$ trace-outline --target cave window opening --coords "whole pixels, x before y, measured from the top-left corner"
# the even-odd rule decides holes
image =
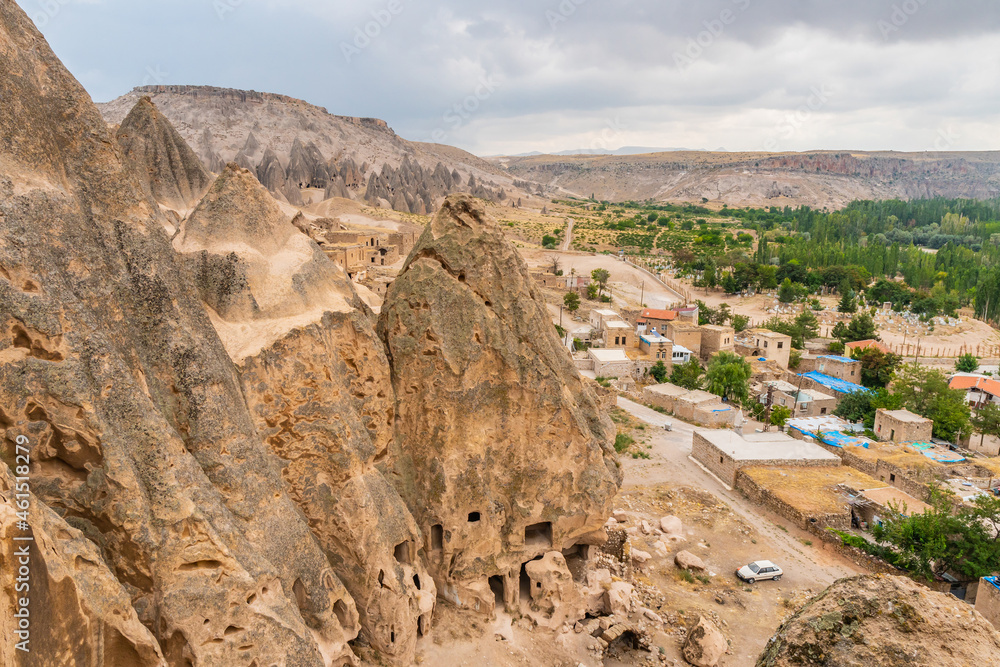
[[[481,518],[481,513],[477,511],[468,513],[468,523],[474,523],[479,522]]]
[[[431,534],[432,550],[442,550],[444,538],[443,532],[443,527],[440,523],[431,527]]]
[[[497,609],[503,608],[505,601],[505,584],[502,576],[497,575],[489,577],[489,586],[495,597]]]
[[[410,551],[410,545],[409,541],[405,541],[395,546],[394,551],[394,556],[396,561],[402,564],[411,564]]]
[[[525,546],[530,547],[539,546],[552,547],[553,542],[552,535],[552,527],[551,522],[544,522],[525,527]]]

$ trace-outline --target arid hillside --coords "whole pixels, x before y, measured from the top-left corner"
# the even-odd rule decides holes
[[[542,156],[499,158],[493,160],[515,178],[536,181],[560,193],[615,201],[630,200],[708,201],[736,206],[805,205],[821,208],[837,208],[857,199],[909,199],[942,196],[986,199],[1000,195],[1000,152],[907,153],[883,152],[822,151],[806,153],[734,153],[676,152],[626,156]]]
[[[383,120],[332,115],[323,108],[283,95],[214,87],[208,86],[143,86],[99,107],[107,123],[119,125],[140,100],[147,96],[199,156],[207,169],[218,174],[229,161],[251,171],[277,197],[299,207],[334,197],[354,199],[411,213],[432,214],[448,194],[463,191],[498,202],[518,192],[510,176],[493,164],[453,147],[410,142],[398,136]]]

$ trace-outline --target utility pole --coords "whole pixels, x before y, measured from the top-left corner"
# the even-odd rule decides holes
[[[560,327],[562,327],[563,323],[563,314],[564,306],[560,304]]]
[[[768,388],[766,404],[764,427],[763,431],[768,431],[770,426],[771,411],[773,400],[774,385],[770,384]]]

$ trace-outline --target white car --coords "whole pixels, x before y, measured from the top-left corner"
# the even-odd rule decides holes
[[[740,568],[736,571],[736,575],[742,580],[750,584],[754,583],[758,580],[770,579],[775,581],[779,580],[783,574],[783,570],[768,560],[760,560],[750,563]]]

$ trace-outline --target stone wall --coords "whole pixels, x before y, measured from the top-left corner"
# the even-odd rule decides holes
[[[995,629],[1000,630],[1000,589],[994,580],[982,579],[978,588],[975,604],[975,609],[994,625]]]
[[[851,522],[851,515],[849,510],[838,512],[818,515],[804,512],[774,495],[772,491],[760,485],[743,471],[738,471],[736,477],[735,488],[754,503],[764,507],[790,520],[798,527],[806,530],[826,532],[827,527],[842,530],[849,530]]]
[[[737,474],[742,467],[792,467],[796,466],[809,467],[836,466],[839,462],[828,460],[797,459],[749,460],[735,460],[733,456],[722,451],[696,431],[693,438],[692,457],[703,465],[727,484],[731,486],[735,486]]]
[[[876,415],[874,429],[880,441],[907,442],[929,441],[932,437],[933,425],[932,420],[910,421],[900,420],[888,411],[879,408]]]
[[[726,351],[733,352],[735,348],[735,331],[732,327],[710,326],[702,326],[700,357],[706,361],[721,351]]]

